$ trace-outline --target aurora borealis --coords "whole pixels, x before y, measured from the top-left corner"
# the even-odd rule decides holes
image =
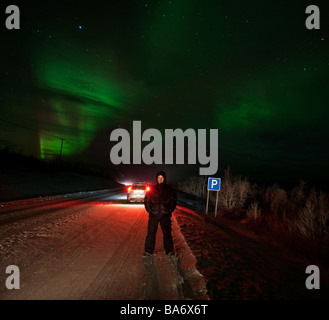
[[[0,148],[8,147],[42,158],[57,158],[63,138],[63,158],[106,167],[109,163],[110,144],[109,139],[111,130],[120,127],[129,129],[136,120],[142,121],[143,129],[154,128],[161,130],[168,128],[219,129],[219,177],[228,164],[233,172],[246,176],[251,180],[276,182],[305,180],[320,183],[328,179],[328,104],[329,46],[328,23],[329,11],[318,2],[321,14],[321,30],[308,30],[305,26],[306,15],[305,10],[310,3],[303,1],[202,1],[166,1],[13,1],[21,10],[21,29],[8,31],[3,24],[0,31],[3,46],[1,50],[0,125]],[[183,170],[181,165],[171,165],[168,169],[179,178],[197,172],[197,166],[188,166]],[[127,167],[127,174],[138,171],[143,174],[144,167],[135,166]],[[0,8],[3,14],[9,2],[5,1]]]

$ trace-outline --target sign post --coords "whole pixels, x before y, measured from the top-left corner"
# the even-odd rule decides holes
[[[218,200],[218,196],[220,189],[221,179],[219,178],[208,178],[208,186],[207,201],[206,210],[206,214],[208,214],[209,198],[209,192],[212,191],[217,191],[216,199],[215,212],[215,219],[217,215]]]

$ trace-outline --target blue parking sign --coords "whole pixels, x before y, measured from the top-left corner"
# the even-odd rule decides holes
[[[213,191],[220,191],[220,187],[221,179],[219,178],[208,178],[208,190]]]

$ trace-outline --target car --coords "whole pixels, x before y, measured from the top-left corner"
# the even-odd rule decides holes
[[[148,183],[142,182],[138,182],[140,183],[134,183],[128,186],[127,187],[127,198],[128,202],[144,202],[144,200],[146,193],[150,191],[151,189]]]

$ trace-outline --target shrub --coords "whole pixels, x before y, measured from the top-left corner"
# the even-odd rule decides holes
[[[313,240],[316,243],[319,239],[328,237],[328,228],[326,227],[326,223],[329,218],[329,204],[328,195],[321,191],[318,192],[314,189],[312,189],[306,198],[304,205],[298,213],[298,215],[294,218],[296,231],[300,233],[302,237]]]
[[[230,211],[244,208],[244,207],[251,192],[251,187],[249,183],[246,178],[236,177],[232,177],[230,173],[229,167],[224,174],[224,179],[223,179],[220,193],[219,202],[221,207]]]
[[[257,224],[261,222],[262,218],[262,211],[258,202],[256,201],[252,201],[254,202],[251,202],[246,212],[246,217],[252,221],[253,222]]]

